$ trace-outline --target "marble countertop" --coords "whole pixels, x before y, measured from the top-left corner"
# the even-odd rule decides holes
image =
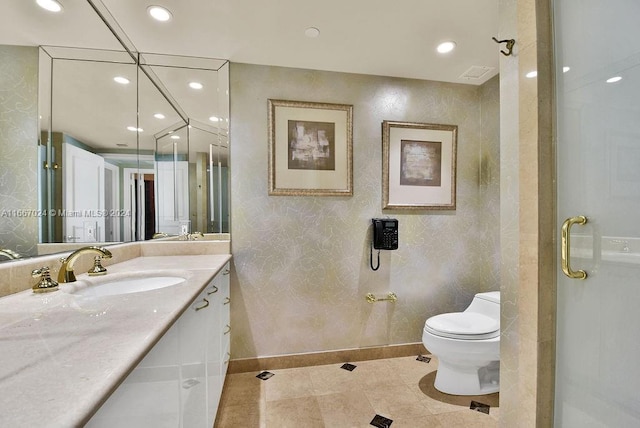
[[[29,290],[0,298],[0,426],[57,427],[81,426],[86,422],[220,270],[232,256],[228,255],[190,255],[140,257],[109,266],[109,273],[147,272],[151,275],[178,275],[188,279],[182,284],[150,291],[92,298],[80,297],[70,293],[81,286],[87,275],[78,275],[78,284],[60,284],[60,291],[35,295]]]

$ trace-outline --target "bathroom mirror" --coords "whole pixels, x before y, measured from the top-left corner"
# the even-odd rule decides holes
[[[58,243],[109,243],[152,238],[155,232],[178,234],[185,231],[228,233],[228,65],[225,60],[144,54],[124,50],[123,45],[134,46],[124,35],[121,45],[88,3],[65,5],[65,18],[92,23],[100,37],[87,36],[85,27],[69,25],[69,31],[77,31],[74,36],[60,37],[59,27],[52,26],[45,40],[40,41],[40,65],[35,71],[39,81],[39,95],[32,96],[32,101],[38,98],[39,107],[33,121],[40,131],[33,132],[33,144],[26,157],[0,159],[0,163],[9,162],[34,177],[31,190],[5,187],[0,193],[1,208],[15,208],[7,203],[17,195],[10,192],[32,192],[38,196],[16,208],[57,214],[39,216],[0,232],[0,246],[23,257],[67,250]],[[2,17],[0,21],[22,20],[25,29],[44,26],[32,6],[19,2],[9,16]],[[0,30],[0,42],[28,45],[32,42],[8,38]],[[178,168],[183,168],[184,181],[176,185]],[[13,50],[8,49],[2,59],[13,60]],[[69,40],[76,42],[74,47],[51,47],[47,43],[71,46]],[[190,88],[189,83],[201,81],[202,89]],[[113,77],[125,77],[130,83],[117,83]],[[101,40],[96,46],[87,45],[90,40]],[[0,254],[0,263],[8,258]]]
[[[44,90],[40,98],[44,112],[49,105],[51,112],[43,116],[41,146],[43,164],[48,165],[40,192],[42,211],[53,215],[41,217],[41,243],[107,243],[150,239],[157,233],[177,235],[193,232],[228,232],[228,209],[222,199],[228,196],[221,186],[225,185],[228,147],[225,130],[228,114],[220,109],[218,70],[227,62],[209,59],[141,54],[132,59],[126,52],[42,47],[50,76],[42,75]]]

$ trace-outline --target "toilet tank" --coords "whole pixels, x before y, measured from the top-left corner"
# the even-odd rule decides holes
[[[476,294],[473,300],[465,312],[471,312],[480,313],[500,321],[500,291],[495,291]]]

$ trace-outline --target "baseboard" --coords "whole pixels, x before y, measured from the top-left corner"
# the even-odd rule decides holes
[[[241,373],[257,371],[313,366],[358,361],[381,359],[426,354],[427,352],[422,343],[406,344],[331,351],[266,357],[261,357],[231,360],[228,367],[227,374]]]

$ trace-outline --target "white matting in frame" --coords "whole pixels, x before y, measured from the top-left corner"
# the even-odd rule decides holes
[[[352,152],[352,105],[276,100],[269,99],[269,195],[353,196]]]
[[[426,124],[420,123],[383,121],[383,209],[421,209],[456,210],[456,169],[457,125]]]

